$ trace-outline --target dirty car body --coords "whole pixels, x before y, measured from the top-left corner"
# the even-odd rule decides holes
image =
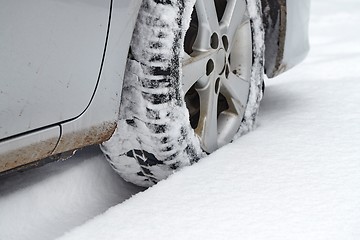
[[[141,0],[71,1],[37,0],[30,1],[17,0],[4,2],[0,11],[0,162],[0,173],[6,173],[36,164],[42,159],[78,149],[85,146],[100,143],[110,138],[116,127],[116,121],[118,117],[123,79],[129,47],[141,2]],[[282,0],[262,0],[263,18],[265,29],[265,72],[269,78],[276,76],[300,62],[305,56],[309,48],[307,31],[310,1]]]

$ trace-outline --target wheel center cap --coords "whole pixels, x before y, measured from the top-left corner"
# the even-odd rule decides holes
[[[215,69],[216,73],[220,75],[223,71],[225,66],[226,60],[226,51],[224,49],[220,49],[217,51],[214,61],[215,59]]]

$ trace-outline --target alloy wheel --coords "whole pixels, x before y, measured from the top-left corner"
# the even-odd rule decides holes
[[[246,0],[197,0],[192,16],[190,26],[186,34],[184,44],[184,57],[182,61],[183,89],[185,93],[185,100],[190,116],[190,122],[200,139],[203,150],[209,153],[232,141],[240,126],[248,99],[250,84],[252,61],[252,37],[250,21],[247,10]]]

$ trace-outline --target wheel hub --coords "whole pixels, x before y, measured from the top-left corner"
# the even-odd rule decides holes
[[[244,113],[249,90],[252,59],[252,44],[250,23],[247,14],[245,1],[197,0],[190,27],[185,38],[184,48],[186,52],[183,64],[183,89],[186,94],[185,99],[190,115],[190,123],[201,140],[202,148],[207,152],[211,152],[231,141],[239,129]]]

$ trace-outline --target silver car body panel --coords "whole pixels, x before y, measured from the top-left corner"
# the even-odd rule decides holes
[[[98,41],[100,55],[94,54],[90,49],[83,57],[82,61],[73,62],[73,69],[79,68],[86,72],[88,68],[87,64],[89,58],[96,63],[96,71],[92,71],[94,75],[90,81],[88,73],[77,80],[80,82],[68,85],[71,90],[65,94],[60,90],[59,94],[64,98],[68,98],[66,102],[53,103],[47,99],[55,97],[48,92],[42,99],[47,104],[46,108],[49,112],[44,113],[43,118],[47,119],[49,115],[60,113],[60,107],[64,106],[64,112],[68,108],[73,109],[72,105],[80,106],[77,110],[75,115],[70,115],[66,118],[62,116],[55,121],[62,121],[46,127],[53,120],[44,122],[39,128],[27,133],[28,128],[22,129],[23,134],[5,138],[4,131],[0,137],[0,168],[1,172],[62,152],[107,140],[115,130],[119,109],[122,84],[129,47],[141,0],[113,0],[112,6],[110,30],[106,40],[108,22],[105,22],[105,33],[99,33],[98,28],[93,28],[94,32],[87,35],[102,35],[102,42]],[[81,2],[63,1],[69,4],[73,4],[78,11],[78,18],[90,19],[94,8],[106,7],[110,10],[110,6],[100,1],[93,0]],[[50,142],[48,149],[40,154],[31,154],[31,150]],[[9,115],[4,115],[0,123],[1,127],[6,129],[5,124],[10,125],[9,121],[13,121]],[[0,102],[2,111],[10,103],[4,92],[0,92],[0,96],[4,98],[4,102]],[[71,41],[79,42],[87,40],[79,32]],[[14,164],[14,156],[19,150],[23,152]],[[82,105],[77,103],[78,99],[86,99]],[[32,88],[38,88],[34,77]],[[103,57],[105,43],[107,43],[106,52]],[[68,53],[68,58],[72,59],[72,53]],[[103,63],[100,76],[99,74],[103,58]],[[108,12],[105,19],[109,19]],[[2,168],[6,165],[11,167]],[[88,43],[83,44],[89,47]],[[83,8],[78,8],[79,4]],[[47,79],[52,82],[52,79]]]
[[[101,1],[91,0],[70,1],[66,0],[15,0],[2,2],[0,10],[0,69],[0,87],[1,91],[0,98],[0,139],[8,137],[67,120],[78,116],[86,109],[95,90],[98,79],[106,38],[110,7],[110,0]]]
[[[308,26],[310,10],[310,0],[262,0],[263,10],[263,19],[266,31],[265,32],[265,70],[266,74],[270,79],[282,73],[291,68],[303,60],[309,51],[309,45]]]
[[[0,172],[5,172],[15,168],[21,166],[31,163],[35,160],[43,158],[50,155],[54,150],[57,144],[60,133],[60,126],[49,127],[49,128],[37,131],[23,135],[4,141],[0,142]]]
[[[53,153],[55,154],[89,145],[90,144],[99,143],[109,139],[115,130],[118,117],[123,80],[129,47],[132,35],[142,0],[118,0],[114,1],[109,35],[103,68],[101,74],[99,84],[93,99],[86,111],[80,116],[72,121],[61,124],[62,135],[60,139],[59,143]]]
[[[310,4],[310,0],[286,0],[287,10],[287,15],[285,41],[283,58],[281,62],[278,70],[276,75],[289,69],[301,62],[306,56],[309,51],[309,41],[308,28],[309,24]]]

